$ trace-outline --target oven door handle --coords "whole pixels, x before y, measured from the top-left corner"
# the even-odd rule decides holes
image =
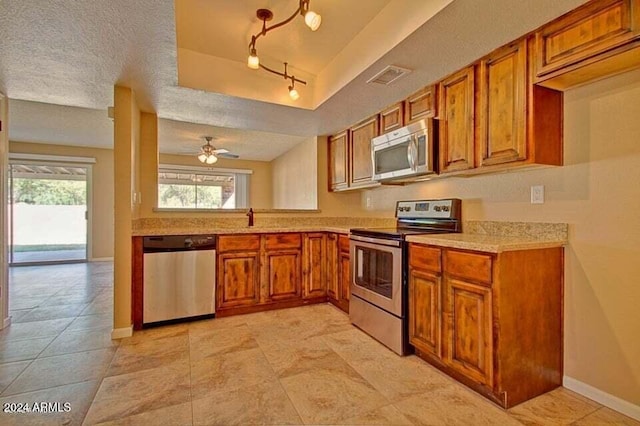
[[[370,243],[373,244],[377,244],[394,247],[400,247],[401,243],[400,241],[381,239],[366,237],[351,234],[350,239],[352,240]]]

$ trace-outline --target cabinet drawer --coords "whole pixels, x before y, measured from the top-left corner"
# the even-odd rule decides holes
[[[447,275],[476,282],[490,286],[492,282],[492,257],[488,255],[449,250],[446,250],[444,254],[444,270]]]
[[[238,234],[236,235],[224,235],[218,237],[217,248],[218,252],[235,251],[243,250],[256,251],[260,249],[260,239],[259,235],[248,235]]]
[[[348,235],[344,235],[343,234],[339,235],[338,240],[339,250],[342,252],[346,252],[348,253],[350,249],[349,246],[349,239]]]
[[[299,248],[301,247],[301,234],[295,233],[282,233],[280,234],[268,234],[264,236],[265,240],[265,247],[267,250],[274,249]]]
[[[441,249],[415,244],[411,244],[409,252],[409,262],[410,266],[423,270],[426,270],[438,273],[441,272]]]

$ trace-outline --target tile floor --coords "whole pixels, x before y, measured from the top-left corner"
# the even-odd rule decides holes
[[[71,402],[70,412],[43,414],[0,414],[1,425],[61,424],[192,425],[307,424],[354,425],[640,425],[634,421],[564,388],[561,388],[505,412],[414,356],[400,358],[352,326],[344,313],[326,304],[191,323],[147,330],[120,341],[110,340],[112,299],[112,264],[98,263],[10,269],[13,324],[0,333],[0,403]]]

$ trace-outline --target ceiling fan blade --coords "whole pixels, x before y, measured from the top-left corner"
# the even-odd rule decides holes
[[[214,149],[214,151],[213,151],[216,155],[219,154],[229,153],[230,152],[226,149],[222,148],[223,149]]]
[[[221,158],[227,158],[234,159],[239,158],[239,155],[230,153],[226,152],[228,153],[216,153],[216,157],[217,156]]]

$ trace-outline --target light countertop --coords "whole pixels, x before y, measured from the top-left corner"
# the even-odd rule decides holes
[[[511,236],[493,235],[461,233],[457,234],[451,234],[419,235],[407,237],[407,241],[411,242],[444,247],[498,253],[508,251],[536,249],[560,247],[566,245],[567,241],[561,238],[553,238],[543,237],[539,238],[528,236]]]
[[[134,236],[181,235],[191,235],[214,234],[218,235],[231,234],[271,233],[306,232],[331,232],[335,233],[348,234],[351,227],[329,226],[299,226],[289,227],[282,226],[278,227],[247,227],[227,228],[223,227],[219,228],[196,228],[192,227],[178,228],[147,228],[134,230],[132,234]]]

